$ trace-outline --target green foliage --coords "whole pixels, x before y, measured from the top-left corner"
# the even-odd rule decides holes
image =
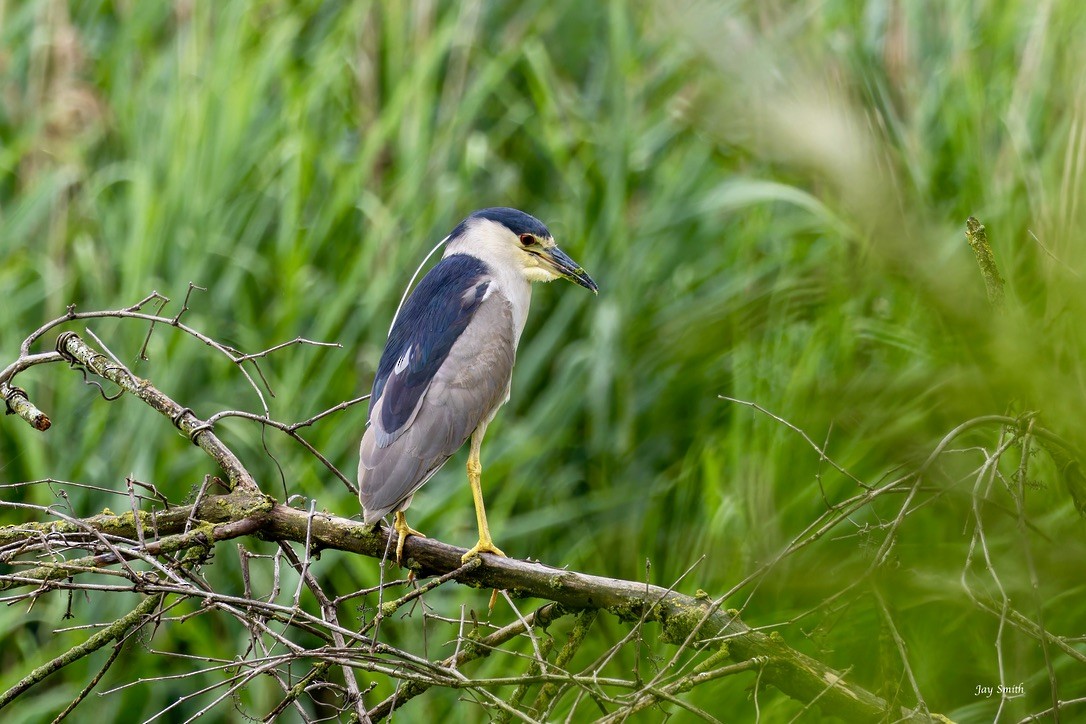
[[[157,289],[176,314],[192,281],[187,323],[248,353],[297,337],[341,343],[342,348],[291,347],[261,360],[274,419],[297,421],[367,391],[398,299],[420,258],[465,214],[484,205],[515,205],[540,217],[601,285],[598,299],[559,283],[538,289],[518,359],[511,400],[487,433],[483,480],[494,539],[509,554],[616,577],[670,584],[704,557],[678,586],[719,596],[776,555],[827,507],[860,490],[785,424],[718,395],[754,402],[805,431],[832,459],[869,484],[914,470],[955,425],[981,415],[1039,412],[1039,423],[1083,448],[1086,184],[1086,11],[1075,1],[988,3],[823,2],[680,5],[613,2],[443,3],[45,2],[0,6],[0,368],[16,357],[21,339],[73,303],[81,310],[127,307]],[[990,721],[999,701],[975,697],[974,687],[1001,683],[994,647],[1000,618],[981,612],[963,590],[976,471],[998,440],[999,428],[973,429],[929,473],[923,506],[902,523],[892,562],[828,607],[807,613],[863,576],[903,499],[881,499],[728,599],[753,626],[800,619],[782,635],[882,695],[916,703],[873,591],[886,601],[929,707],[961,721]],[[51,477],[123,490],[126,474],[181,497],[212,471],[208,460],[146,407],[126,398],[108,404],[71,372],[49,365],[18,377],[55,426],[42,435],[12,417],[0,421],[0,483]],[[1060,635],[1081,633],[1085,546],[1080,519],[1055,467],[1043,453],[1032,458],[1025,502],[1033,530],[1020,532],[1009,493],[992,492],[986,532],[994,563],[1015,606]],[[90,326],[126,364],[203,417],[231,407],[260,413],[259,401],[232,365],[196,341],[159,326],[139,362],[146,326],[107,319]],[[237,419],[217,428],[272,494],[305,496],[339,515],[358,512],[352,494],[290,440]],[[68,601],[53,593],[26,615],[1,608],[0,688],[79,641],[79,632],[54,634]],[[410,525],[446,541],[471,544],[474,523],[460,455],[415,498]],[[1034,639],[1006,630],[1005,684],[1025,683],[1026,696],[1005,705],[1013,719],[1052,705],[1043,655]],[[302,433],[337,466],[352,476],[365,409],[355,405]],[[201,682],[181,679],[88,701],[102,719],[147,717]],[[29,698],[9,721],[35,721],[61,710],[102,663],[93,656]],[[970,214],[984,222],[1007,291],[1003,312],[994,313],[963,231]],[[233,636],[243,651],[247,633],[194,617],[181,637],[154,639],[153,648],[198,654]],[[749,673],[699,688],[691,700],[709,711],[751,713]],[[341,592],[376,583],[377,564],[326,553],[316,572]],[[10,493],[88,516],[116,499],[74,487],[62,501],[54,484]],[[131,608],[133,600],[72,600],[77,624],[112,620]],[[1081,664],[1052,652],[1061,700],[1085,696]],[[435,690],[408,705],[412,721],[457,705],[470,717],[485,713]],[[243,693],[240,705],[262,713],[279,701],[273,683],[264,681]],[[485,610],[485,592],[438,590],[433,601]],[[159,660],[131,644],[125,670],[165,676]],[[761,692],[765,720],[787,720],[799,705]],[[582,655],[590,661],[615,633],[601,617]],[[215,575],[236,578],[237,562],[224,545]],[[1027,540],[1040,582],[1034,593],[1024,563]],[[421,651],[453,634],[394,643]],[[1001,469],[1009,481],[1019,461],[1012,448]],[[115,668],[102,686],[126,680]]]

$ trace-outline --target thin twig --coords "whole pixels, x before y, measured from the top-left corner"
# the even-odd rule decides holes
[[[162,594],[156,594],[145,597],[132,611],[118,619],[108,627],[63,654],[36,668],[0,696],[0,711],[27,689],[45,679],[51,674],[84,657],[112,642],[120,640],[131,627],[143,625],[147,620],[147,616],[158,607],[162,600]]]

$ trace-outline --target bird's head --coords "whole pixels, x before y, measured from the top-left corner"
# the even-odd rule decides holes
[[[493,267],[519,272],[528,282],[545,282],[564,277],[598,294],[598,286],[579,265],[557,246],[547,227],[533,216],[512,208],[496,207],[475,211],[460,223],[447,239],[444,255],[465,254],[479,258]]]

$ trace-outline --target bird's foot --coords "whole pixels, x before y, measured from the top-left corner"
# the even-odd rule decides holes
[[[397,513],[394,522],[393,527],[397,534],[396,557],[397,565],[402,567],[402,557],[404,544],[407,538],[412,535],[425,538],[425,535],[407,525],[406,520],[401,513]]]
[[[481,538],[478,543],[465,553],[462,557],[462,563],[465,563],[473,557],[477,556],[482,553],[490,553],[502,557],[507,557],[506,554],[496,547],[490,539],[483,539]]]

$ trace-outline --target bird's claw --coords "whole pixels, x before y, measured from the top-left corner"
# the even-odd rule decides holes
[[[484,553],[490,553],[502,557],[507,557],[505,553],[499,549],[494,545],[492,540],[486,540],[480,539],[480,541],[462,556],[462,564],[467,562],[472,558]]]
[[[393,526],[397,534],[396,557],[397,565],[403,568],[402,557],[404,545],[407,538],[412,535],[424,538],[427,537],[420,532],[408,526],[405,519],[400,517],[398,513]]]

